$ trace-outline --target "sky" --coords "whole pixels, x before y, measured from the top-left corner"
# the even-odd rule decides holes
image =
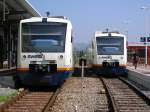
[[[95,31],[105,31],[107,27],[110,31],[118,31],[126,35],[128,35],[128,41],[131,42],[139,42],[140,40],[139,38],[143,36],[150,36],[150,5],[150,0],[28,0],[33,6],[33,7],[39,11],[42,16],[46,16],[46,11],[49,11],[51,16],[66,16],[72,22],[73,28],[73,32],[75,43],[89,43],[93,36]],[[141,7],[149,7],[149,9],[145,10],[142,10]]]

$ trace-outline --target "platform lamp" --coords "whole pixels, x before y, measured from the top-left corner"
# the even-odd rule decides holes
[[[147,65],[147,39],[148,33],[147,22],[147,18],[145,14],[145,27],[146,31],[145,34],[146,32],[145,43],[145,65]],[[150,10],[150,7],[146,7],[144,6],[142,7],[141,8],[141,9],[146,11]]]

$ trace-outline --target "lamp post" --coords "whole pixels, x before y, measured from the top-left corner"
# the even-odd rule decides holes
[[[146,32],[144,33],[146,33],[145,40],[145,65],[147,65],[147,41],[148,31],[147,22],[147,18],[145,14],[145,28]],[[150,7],[144,7],[146,6],[142,7],[141,8],[141,9],[146,11],[150,10]]]
[[[127,44],[128,42],[128,32],[129,34],[128,29],[129,20],[125,20],[127,21],[124,21],[125,27],[125,32],[127,39]]]

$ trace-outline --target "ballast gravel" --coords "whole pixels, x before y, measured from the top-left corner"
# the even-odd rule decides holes
[[[6,88],[3,88],[1,85],[0,88],[0,97],[12,95],[12,94],[17,92],[17,90],[9,88],[10,87]],[[0,100],[0,105],[4,104],[4,102]]]
[[[107,96],[106,96],[104,88],[102,83],[99,78],[83,77],[85,78],[77,77],[71,77],[70,79],[66,81],[62,88],[60,93],[57,98],[52,108],[51,109],[52,112],[99,112],[101,111],[106,112],[108,111],[108,107]]]

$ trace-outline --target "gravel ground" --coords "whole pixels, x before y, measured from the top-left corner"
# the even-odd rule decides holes
[[[14,89],[10,89],[13,88],[14,88],[14,82],[12,76],[0,76],[0,97],[7,96],[13,93],[17,92],[18,91]],[[4,102],[0,100],[0,104],[1,106]],[[9,88],[10,86],[11,88]]]
[[[17,92],[17,90],[9,88],[2,88],[0,84],[0,97],[6,96],[10,96],[8,95],[12,96],[12,94]],[[0,98],[0,104],[1,106],[4,102],[3,100],[2,102]]]
[[[100,80],[99,78],[84,77],[82,80],[80,77],[73,77],[68,80],[67,81],[63,86],[60,93],[57,98],[55,102],[53,107],[51,108],[52,112],[97,112],[104,111],[102,112],[108,111],[108,108],[107,97],[105,93],[103,85]]]
[[[0,88],[0,96],[7,95],[8,95],[12,93],[17,92],[17,90],[9,88]]]

